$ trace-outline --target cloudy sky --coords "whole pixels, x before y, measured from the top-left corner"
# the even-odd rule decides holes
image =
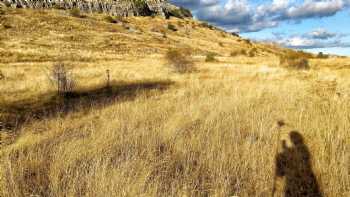
[[[350,0],[169,0],[174,4],[191,9],[197,19],[203,20],[232,32],[239,32],[241,36],[256,40],[265,41],[272,41],[287,47],[306,50],[312,52],[321,52],[343,55],[350,55]]]

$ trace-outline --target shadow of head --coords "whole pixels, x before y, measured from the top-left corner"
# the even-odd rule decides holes
[[[291,131],[289,134],[289,136],[291,140],[292,143],[297,146],[297,145],[301,145],[304,144],[304,140],[302,135],[297,131]]]

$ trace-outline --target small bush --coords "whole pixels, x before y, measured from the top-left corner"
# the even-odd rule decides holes
[[[310,69],[309,60],[303,57],[295,56],[295,54],[288,54],[286,55],[280,56],[280,65],[287,68],[302,70],[306,70]]]
[[[174,25],[170,23],[167,25],[167,27],[168,29],[173,31],[177,31],[178,30],[175,25]]]
[[[118,21],[114,18],[111,16],[107,16],[103,19],[106,19],[104,20],[110,23],[118,23]]]
[[[256,56],[258,52],[256,48],[252,48],[251,51],[250,49],[247,55],[250,57],[255,57]]]
[[[246,44],[251,46],[252,44],[252,42],[251,41],[247,39],[243,39],[243,42],[246,43]]]
[[[206,56],[206,57],[205,61],[208,62],[214,62],[218,60],[214,57],[216,57],[218,55],[214,53],[208,53]]]
[[[322,53],[324,52],[319,52],[317,56],[317,58],[324,59],[330,58],[329,57],[329,55],[325,54]]]
[[[194,64],[192,57],[191,59],[191,54],[189,50],[182,50],[176,49],[178,50],[169,50],[166,54],[165,59],[166,57],[167,62],[176,72],[181,73],[187,73],[192,72],[196,70]]]
[[[239,34],[235,32],[231,32],[231,35],[235,37],[239,37]]]
[[[76,8],[74,8],[69,11],[71,16],[79,18],[82,18],[85,17],[81,14],[80,9]]]

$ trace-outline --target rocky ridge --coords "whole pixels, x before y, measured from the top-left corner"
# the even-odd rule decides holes
[[[155,15],[162,16],[168,18],[171,16],[182,18],[189,17],[193,17],[190,11],[184,8],[178,7],[170,3],[166,0],[0,0],[0,3],[8,7],[17,8],[48,9],[52,8],[61,9],[78,9],[83,12],[88,13],[103,13],[114,16],[121,16],[125,17],[134,16],[150,16]]]

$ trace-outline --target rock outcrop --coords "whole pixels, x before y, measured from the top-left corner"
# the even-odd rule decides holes
[[[126,17],[131,16],[144,16],[159,15],[167,18],[171,16],[182,18],[188,17],[192,17],[191,12],[186,9],[175,6],[170,3],[166,0],[0,0],[4,4],[9,7],[18,8],[23,8],[42,9],[47,8],[68,9],[72,9],[77,8],[83,12],[90,13],[94,12],[103,13],[115,16],[122,16]]]

